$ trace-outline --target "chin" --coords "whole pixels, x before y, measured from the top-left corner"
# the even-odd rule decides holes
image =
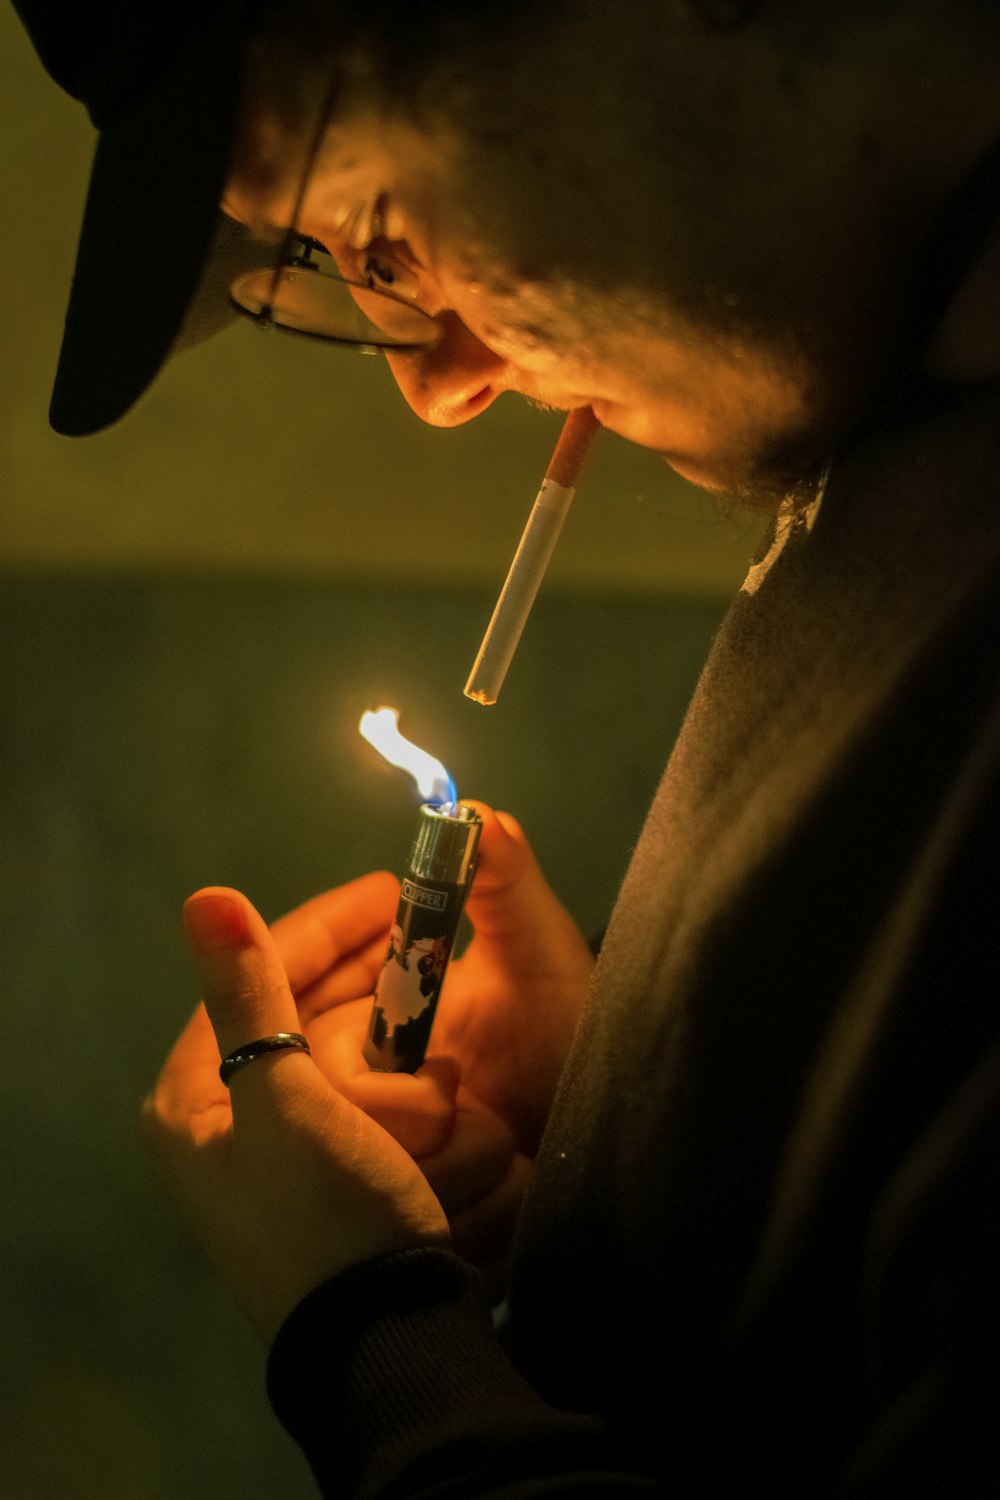
[[[727,493],[732,483],[725,478],[712,466],[703,462],[675,454],[658,448],[659,455],[670,468],[681,478],[699,487],[715,493]]]
[[[731,460],[727,462],[718,454],[699,455],[681,450],[677,447],[676,424],[670,424],[664,431],[664,424],[631,409],[599,401],[592,401],[591,407],[601,426],[631,443],[653,451],[682,478],[704,489],[721,493],[727,492],[734,477],[737,465]]]

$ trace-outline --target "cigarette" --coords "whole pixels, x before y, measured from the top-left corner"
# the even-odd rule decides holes
[[[589,406],[569,412],[529,517],[463,693],[470,698],[485,705],[495,704],[575,494],[576,484],[599,425]]]
[[[424,1060],[438,1001],[464,905],[475,873],[477,848],[483,821],[473,808],[464,803],[436,804],[422,804],[417,834],[404,877],[385,962],[376,985],[364,1055],[373,1071],[414,1073]]]

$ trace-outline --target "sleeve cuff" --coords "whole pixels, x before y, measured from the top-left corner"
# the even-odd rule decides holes
[[[297,1306],[279,1331],[268,1361],[268,1393],[274,1412],[307,1457],[323,1496],[498,1494],[498,1484],[537,1481],[541,1475],[570,1477],[568,1470],[603,1468],[603,1433],[596,1420],[555,1412],[539,1398],[505,1355],[496,1337],[475,1271],[448,1251],[420,1248],[379,1258],[357,1267],[316,1289]]]

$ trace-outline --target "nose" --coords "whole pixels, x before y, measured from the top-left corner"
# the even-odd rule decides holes
[[[507,388],[508,363],[479,340],[453,312],[444,312],[437,317],[442,336],[433,347],[408,353],[387,353],[388,362],[399,388],[410,407],[425,422],[438,427],[454,427],[472,419],[483,411]]]

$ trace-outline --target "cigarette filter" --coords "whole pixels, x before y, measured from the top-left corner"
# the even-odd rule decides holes
[[[390,933],[387,956],[375,990],[374,1001],[364,1054],[372,1070],[414,1072],[423,1062],[438,1001],[461,916],[475,871],[481,819],[471,807],[459,802],[439,807],[424,803],[420,809],[418,831],[403,880],[395,920]]]

